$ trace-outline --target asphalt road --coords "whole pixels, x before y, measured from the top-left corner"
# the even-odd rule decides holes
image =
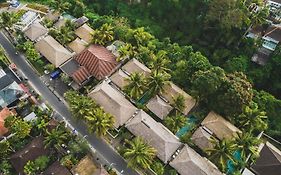
[[[15,49],[8,39],[4,35],[1,31],[0,36],[0,43],[6,51],[10,58],[28,79],[33,88],[47,101],[49,105],[51,105],[56,112],[62,116],[82,135],[88,135],[86,138],[87,140],[98,153],[103,156],[104,159],[116,169],[120,172],[125,175],[139,175],[137,172],[127,167],[127,164],[122,157],[113,150],[106,142],[101,139],[97,138],[94,134],[88,134],[87,128],[85,124],[76,120],[72,117],[70,112],[65,104],[58,99],[40,79],[38,75],[34,71],[22,55],[17,55]]]

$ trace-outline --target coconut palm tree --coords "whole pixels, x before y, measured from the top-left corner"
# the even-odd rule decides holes
[[[6,27],[11,28],[13,25],[14,24],[18,21],[18,19],[15,14],[16,13],[11,12],[13,13],[10,13],[6,11],[5,11],[1,13],[0,16],[0,27]]]
[[[167,127],[168,128],[174,133],[175,133],[181,128],[186,125],[187,121],[187,117],[183,115],[178,115],[174,116],[171,116],[167,117],[164,119],[164,123]]]
[[[163,89],[165,85],[169,84],[169,79],[171,78],[170,74],[161,72],[159,73],[158,73],[155,71],[153,71],[149,77],[147,78],[149,93],[150,91],[151,96],[153,96],[159,93],[159,92],[163,92],[165,90]]]
[[[135,72],[137,73],[132,73],[129,78],[128,77],[125,81],[129,82],[128,83],[124,88],[125,92],[132,98],[136,100],[140,98],[140,97],[144,92],[146,89],[146,84],[145,77],[143,73],[139,73]]]
[[[44,140],[44,144],[46,148],[58,147],[67,141],[69,136],[67,132],[63,129],[65,128],[60,128],[63,126],[59,125],[56,128],[50,131],[46,130],[46,135]]]
[[[52,0],[50,3],[50,7],[54,9],[54,11],[62,13],[70,8],[71,4],[70,3],[63,0]]]
[[[136,54],[136,47],[135,47],[128,43],[127,43],[124,45],[120,46],[120,49],[119,47],[118,52],[119,56],[117,57],[117,61],[119,61],[123,60],[127,58],[133,58]]]
[[[101,108],[98,108],[93,111],[88,111],[85,117],[86,120],[89,128],[89,131],[92,132],[96,133],[97,135],[101,137],[101,136],[105,136],[107,131],[108,130],[112,128],[113,128],[114,124],[114,120],[112,115],[109,114],[104,112]]]
[[[258,131],[264,131],[267,127],[267,119],[266,112],[262,111],[261,112],[258,108],[258,105],[255,103],[253,102],[249,105],[251,106],[247,106],[243,109],[243,113],[240,115],[238,117],[236,122],[238,127],[243,129],[244,130],[251,132],[255,130]]]
[[[113,27],[110,24],[106,23],[102,25],[99,29],[95,29],[91,34],[92,34],[92,43],[95,44],[105,45],[107,43],[111,41],[113,41],[114,37],[113,35],[114,35]]]
[[[129,145],[129,147],[124,150],[124,156],[128,161],[128,166],[133,168],[137,168],[139,166],[146,169],[150,167],[156,154],[156,150],[152,147],[145,143],[140,137],[136,137],[131,141],[127,141],[127,142]]]
[[[224,172],[226,171],[227,163],[228,160],[235,162],[233,155],[234,152],[237,147],[237,143],[236,145],[233,141],[224,139],[218,141],[213,139],[211,140],[215,147],[207,149],[206,151],[209,155],[209,159],[216,163],[220,169]]]
[[[160,50],[155,56],[153,53],[152,58],[152,60],[149,67],[154,71],[156,71],[157,73],[164,72],[162,71],[166,72],[170,72],[170,69],[167,68],[170,63],[170,61],[167,57],[167,52],[162,50]]]
[[[172,101],[171,105],[176,109],[182,112],[185,108],[185,98],[182,94],[178,94],[180,95],[174,97],[173,95],[172,97],[173,101]]]
[[[242,132],[244,133],[239,133],[237,137],[235,138],[235,142],[238,146],[238,149],[241,154],[241,156],[244,160],[249,156],[251,155],[252,160],[258,157],[259,154],[258,149],[259,145],[261,142],[258,138],[253,136],[252,134],[247,132]]]

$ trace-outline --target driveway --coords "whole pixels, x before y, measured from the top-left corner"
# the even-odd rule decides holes
[[[54,110],[61,116],[67,120],[80,134],[84,135],[88,135],[86,138],[93,148],[102,156],[101,159],[103,158],[109,163],[107,164],[112,164],[114,168],[126,175],[138,175],[137,172],[127,167],[127,164],[122,157],[113,150],[110,145],[109,145],[104,141],[93,134],[89,134],[89,133],[85,124],[74,119],[71,114],[66,105],[56,96],[51,92],[45,84],[41,81],[39,77],[30,66],[25,59],[23,55],[17,55],[14,47],[4,35],[1,31],[0,36],[0,43],[6,51],[10,58],[28,79],[31,85],[43,98],[48,104],[52,106]]]

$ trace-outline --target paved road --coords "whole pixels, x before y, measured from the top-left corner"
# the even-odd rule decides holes
[[[34,89],[51,105],[55,111],[68,120],[71,125],[75,127],[78,132],[83,135],[89,135],[86,138],[93,148],[99,153],[110,163],[114,163],[112,167],[116,168],[120,173],[123,169],[123,175],[138,175],[138,173],[131,169],[127,168],[127,164],[120,155],[115,152],[109,145],[102,140],[98,138],[93,134],[89,134],[84,123],[78,122],[72,118],[71,114],[66,105],[57,98],[44,84],[28,63],[26,61],[23,56],[15,54],[16,52],[13,46],[7,39],[1,31],[0,36],[0,43],[6,51],[10,58],[29,80]]]

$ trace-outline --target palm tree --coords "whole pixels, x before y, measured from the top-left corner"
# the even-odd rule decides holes
[[[70,3],[63,0],[52,0],[50,3],[50,7],[52,7],[56,13],[57,12],[58,12],[62,13],[67,10],[68,10],[71,5]]]
[[[237,137],[235,138],[235,142],[238,146],[238,149],[241,154],[241,156],[244,160],[249,156],[251,155],[252,160],[253,159],[257,158],[259,154],[258,149],[259,145],[261,142],[258,138],[253,136],[252,134],[247,132],[242,132],[244,133],[239,133]]]
[[[170,116],[164,119],[164,122],[167,127],[168,128],[174,133],[175,133],[181,128],[185,126],[187,122],[187,117],[183,115],[177,115],[175,116]]]
[[[153,53],[152,58],[152,62],[150,63],[150,67],[152,70],[157,72],[157,73],[161,72],[165,71],[163,72],[168,72],[171,70],[167,68],[170,63],[170,61],[167,57],[167,52],[162,50],[160,50],[155,56]]]
[[[135,47],[128,43],[124,44],[126,45],[121,46],[118,50],[119,57],[118,55],[117,60],[118,61],[120,61],[127,58],[131,58],[135,56],[136,54],[136,47]]]
[[[136,100],[140,98],[140,97],[144,92],[146,89],[146,84],[145,77],[143,73],[139,73],[135,72],[137,73],[132,73],[128,79],[127,77],[126,81],[129,83],[124,87],[125,92],[132,98]]]
[[[185,104],[185,97],[181,94],[179,94],[179,95],[175,97],[173,95],[172,97],[173,101],[171,105],[176,109],[182,112],[185,108],[186,107]]]
[[[5,11],[1,13],[0,16],[0,27],[6,27],[11,28],[13,25],[14,24],[18,21],[18,19],[15,14],[16,13],[10,13],[6,11]]]
[[[168,84],[169,84],[169,79],[171,78],[170,74],[166,73],[158,73],[155,71],[153,71],[149,77],[147,79],[148,84],[148,88],[150,92],[151,95],[153,96],[159,93],[160,92],[162,93],[164,90],[164,86]]]
[[[89,129],[90,132],[94,132],[99,136],[105,136],[107,131],[108,130],[112,128],[113,128],[114,124],[114,120],[112,115],[109,114],[104,112],[101,108],[97,108],[97,109],[93,111],[89,111],[85,117],[85,118],[87,121],[87,122]]]
[[[156,150],[152,147],[145,143],[140,137],[137,137],[131,141],[127,141],[129,145],[129,147],[124,150],[124,156],[128,161],[128,166],[133,168],[137,168],[139,166],[146,169],[150,167],[156,154]]]
[[[56,128],[50,131],[46,130],[46,134],[47,134],[44,140],[44,144],[46,148],[50,148],[55,147],[55,148],[59,147],[68,140],[69,136],[67,132],[63,129],[65,128],[60,128],[63,126],[59,125]]]
[[[257,104],[252,102],[250,105],[251,106],[247,106],[243,109],[243,113],[240,115],[238,117],[236,122],[238,127],[242,128],[247,131],[251,132],[255,130],[260,131],[264,131],[267,127],[267,119],[266,112],[262,111],[259,110]]]
[[[237,143],[236,145],[233,141],[224,139],[218,141],[213,139],[211,140],[215,147],[207,149],[206,151],[209,155],[209,159],[216,163],[220,169],[224,172],[226,171],[227,164],[228,160],[235,162],[234,157],[233,159],[233,154],[236,148],[237,148]]]
[[[92,43],[95,44],[105,45],[107,43],[111,41],[113,41],[114,37],[113,35],[114,35],[113,27],[110,24],[106,23],[104,24],[100,27],[101,28],[95,30],[91,33],[92,35]]]

